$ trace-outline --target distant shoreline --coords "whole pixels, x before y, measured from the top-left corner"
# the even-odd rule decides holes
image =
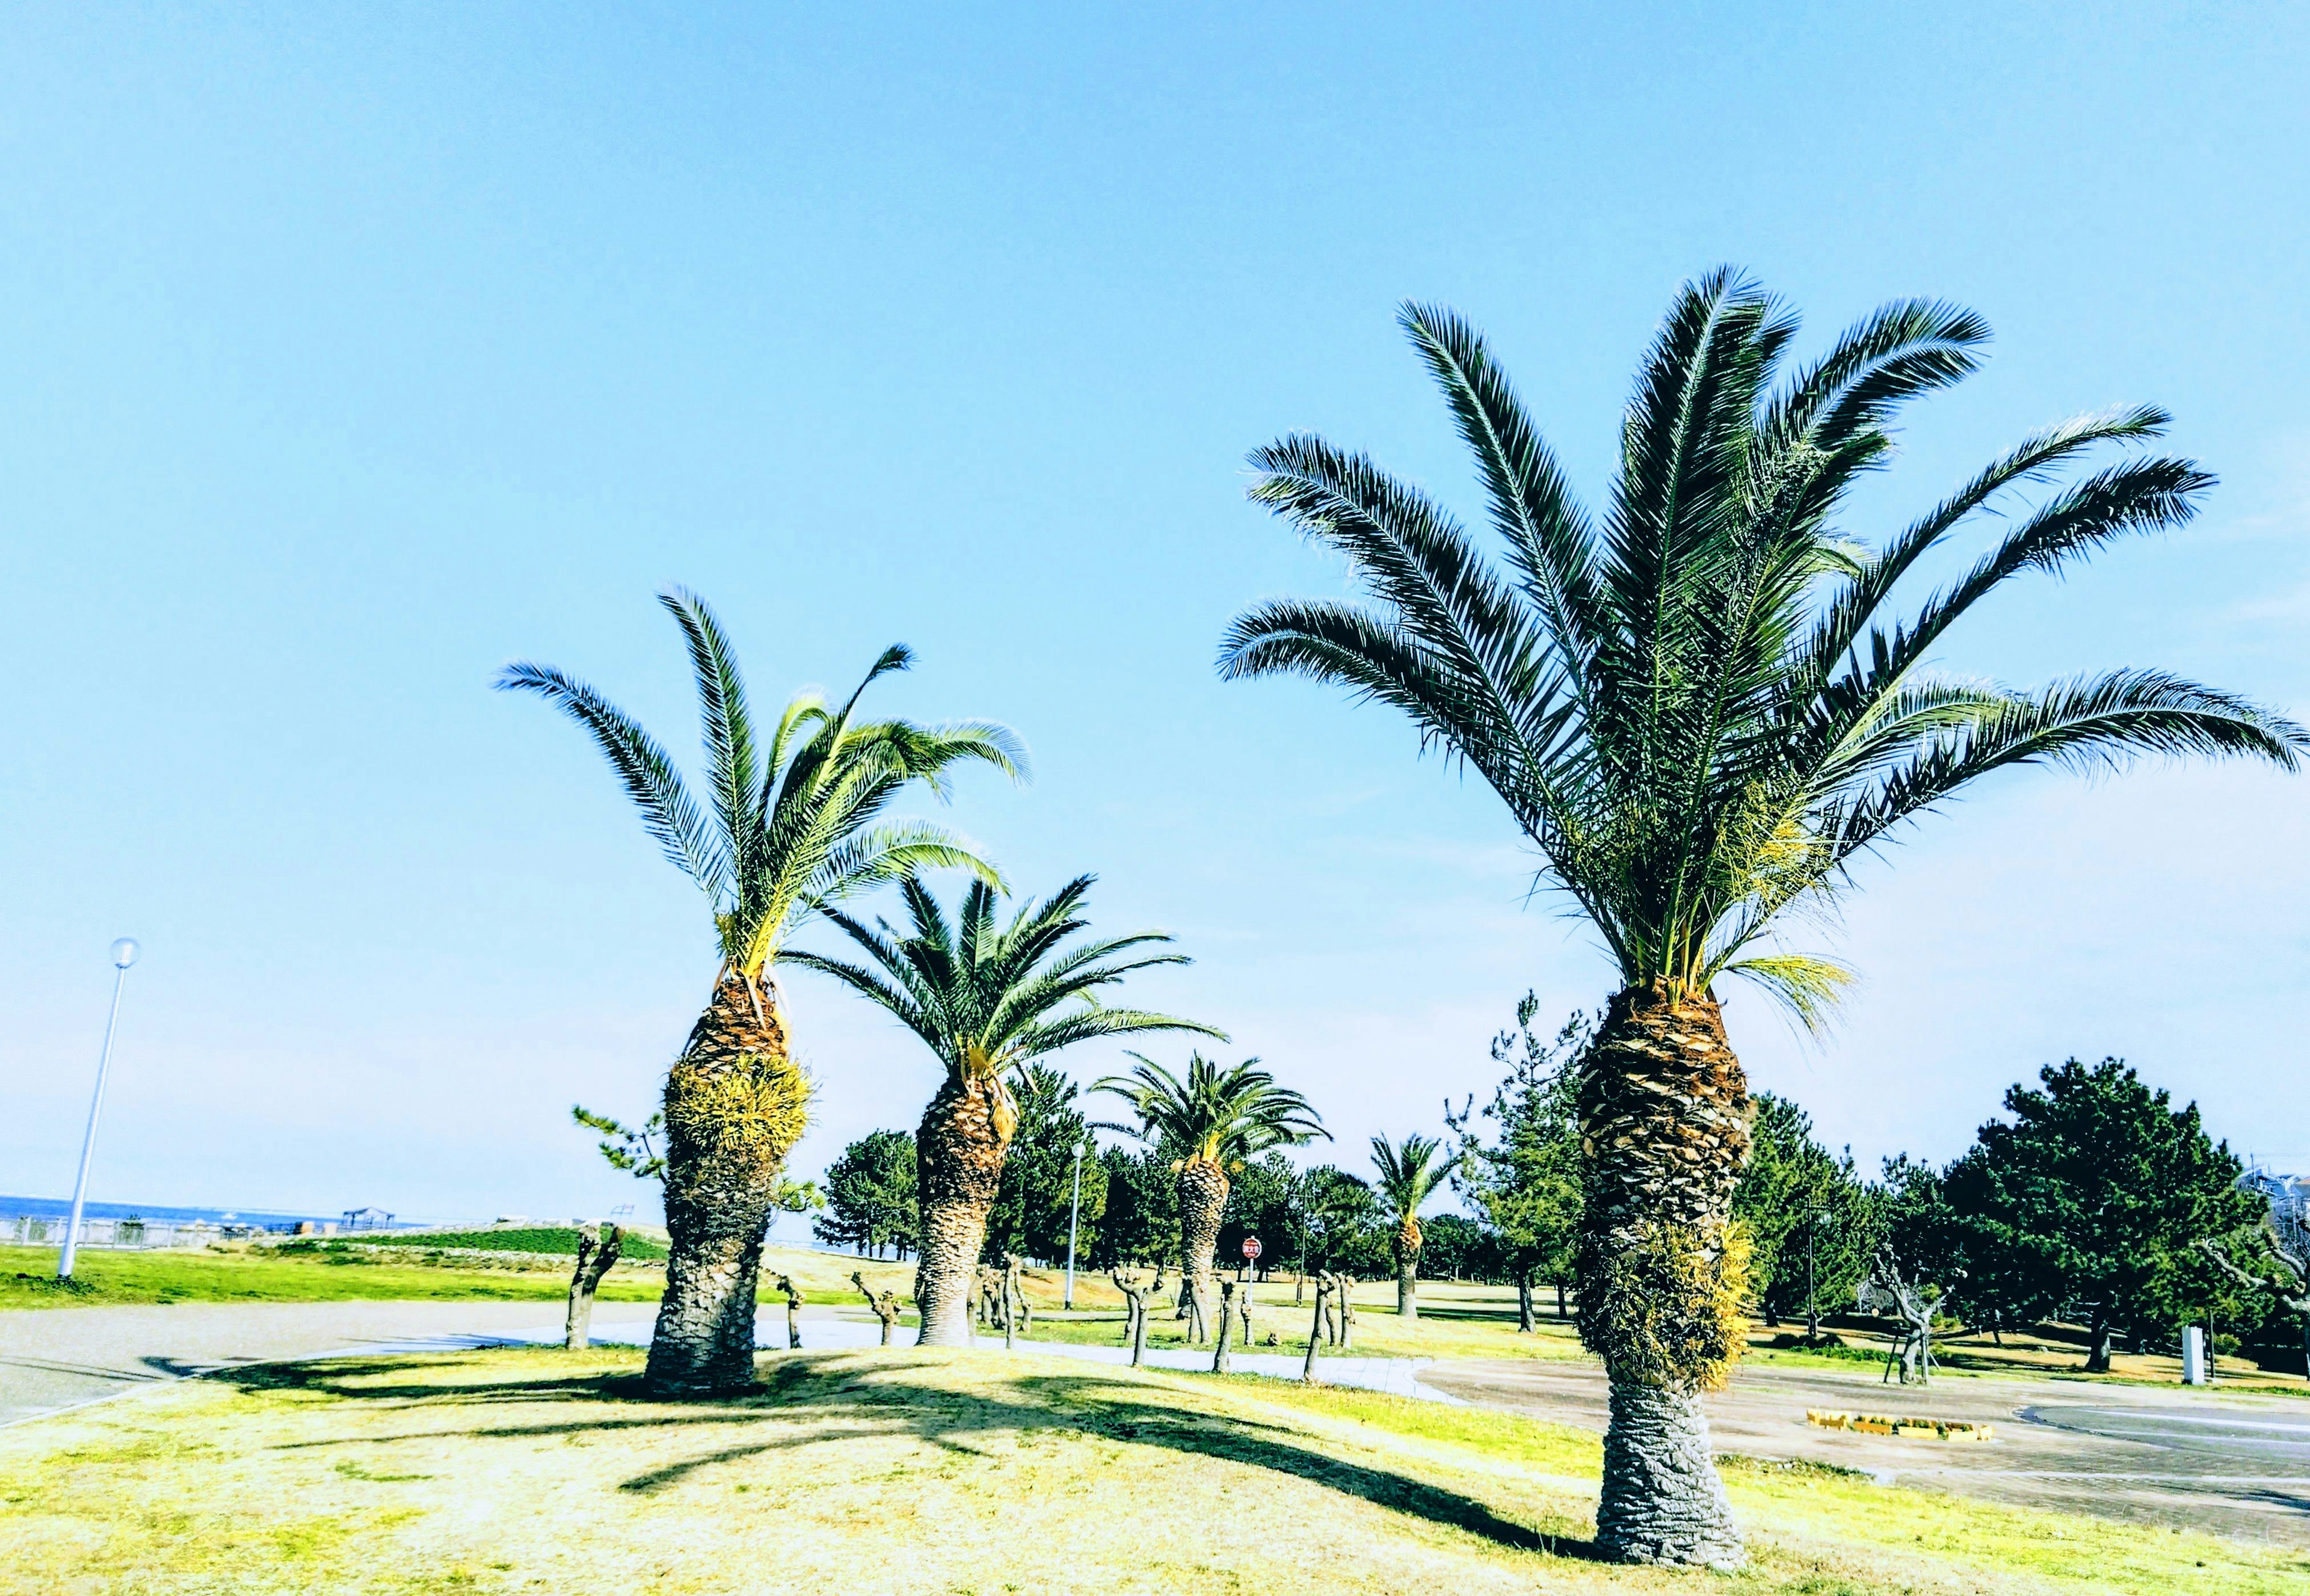
[[[105,1219],[140,1219],[291,1227],[301,1222],[340,1224],[344,1211],[326,1214],[242,1208],[233,1209],[111,1202],[91,1201],[84,1204],[85,1218]],[[0,1219],[18,1217],[60,1218],[70,1215],[70,1199],[0,1195]]]

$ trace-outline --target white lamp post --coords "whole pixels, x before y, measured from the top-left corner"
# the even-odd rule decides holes
[[[1064,1301],[1064,1308],[1072,1311],[1078,1219],[1079,1215],[1081,1176],[1084,1147],[1079,1142],[1074,1150],[1068,1255]]]
[[[65,1237],[57,1267],[57,1279],[69,1279],[73,1274],[97,1132],[126,974],[137,957],[139,947],[134,939],[123,938],[114,941],[110,951],[117,969],[116,987],[109,1012]]]

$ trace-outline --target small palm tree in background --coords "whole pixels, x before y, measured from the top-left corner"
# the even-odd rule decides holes
[[[2034,762],[2101,770],[2142,755],[2245,755],[2294,768],[2309,742],[2300,728],[2240,698],[2153,670],[2123,670],[2028,692],[1929,675],[1924,664],[1973,606],[2019,575],[2059,573],[2120,537],[2181,525],[2211,480],[2187,460],[2135,457],[2101,467],[2014,511],[1988,551],[1898,622],[1887,614],[1906,577],[2009,490],[2049,479],[2097,448],[2158,437],[2168,418],[2148,406],[2075,420],[2027,438],[1921,517],[1870,548],[1850,541],[1837,521],[1854,483],[1887,463],[1897,408],[1971,373],[1988,329],[1970,311],[1915,300],[1884,307],[1783,380],[1795,320],[1729,270],[1680,291],[1645,362],[1620,428],[1618,478],[1601,517],[1584,510],[1480,334],[1449,310],[1408,304],[1400,321],[1437,381],[1476,465],[1509,568],[1495,570],[1451,515],[1364,458],[1297,435],[1255,452],[1252,497],[1350,561],[1372,603],[1272,602],[1240,615],[1221,648],[1222,675],[1299,674],[1393,707],[1491,785],[1616,964],[1619,987],[1582,1068],[1583,1222],[1576,1262],[1582,1337],[1605,1360],[1612,1386],[1598,1538],[1622,1557],[1679,1563],[1737,1563],[1741,1550],[1710,1455],[1699,1391],[1723,1378],[1738,1347],[1739,1256],[1728,1204],[1748,1150],[1750,1099],[1717,1006],[1720,976],[1750,978],[1817,1024],[1846,978],[1836,963],[1771,946],[1792,906],[1824,907],[1850,885],[1849,866],[1913,819],[1990,772]]]
[[[920,879],[908,875],[900,885],[911,927],[904,935],[880,919],[871,927],[834,908],[825,915],[872,958],[874,968],[795,950],[786,960],[829,975],[881,1005],[919,1037],[944,1067],[944,1080],[922,1117],[916,1143],[921,1231],[916,1291],[922,1345],[969,1345],[974,1274],[1020,1111],[1004,1076],[1064,1047],[1098,1037],[1177,1029],[1219,1037],[1209,1026],[1162,1014],[1103,1006],[1095,994],[1138,969],[1191,962],[1177,953],[1116,959],[1125,950],[1170,940],[1154,932],[1064,947],[1088,924],[1080,913],[1094,877],[1080,876],[1041,904],[1026,904],[1005,924],[997,919],[997,893],[986,880],[971,881],[952,924]]]
[[[695,801],[671,759],[638,724],[589,687],[553,668],[523,662],[506,668],[498,687],[539,694],[588,731],[664,852],[708,897],[721,953],[712,996],[667,1076],[663,1100],[665,1214],[671,1240],[666,1281],[647,1367],[650,1387],[666,1394],[735,1389],[751,1382],[759,1258],[786,1155],[805,1127],[809,1085],[790,1054],[786,1023],[770,973],[797,924],[844,897],[927,866],[961,866],[993,880],[994,872],[947,831],[920,823],[877,823],[892,799],[915,782],[943,794],[942,775],[962,760],[982,761],[1019,777],[1024,756],[1008,731],[982,722],[934,725],[857,720],[855,709],[867,685],[910,662],[904,647],[889,649],[839,707],[808,693],[794,698],[761,742],[728,640],[710,610],[693,594],[672,589],[659,599],[682,629],[694,668],[707,753],[707,802]]]
[[[1399,1316],[1405,1321],[1417,1321],[1417,1267],[1424,1239],[1418,1218],[1419,1208],[1453,1174],[1454,1161],[1442,1158],[1442,1141],[1416,1134],[1407,1135],[1399,1148],[1391,1146],[1384,1137],[1375,1136],[1370,1143],[1377,1178],[1376,1187],[1396,1226],[1391,1243],[1397,1276]]]
[[[1202,1325],[1211,1324],[1218,1300],[1212,1268],[1220,1218],[1230,1187],[1229,1174],[1268,1149],[1329,1138],[1319,1117],[1298,1093],[1280,1087],[1254,1058],[1225,1070],[1197,1054],[1192,1054],[1184,1080],[1141,1054],[1128,1075],[1101,1079],[1091,1089],[1124,1097],[1137,1116],[1135,1125],[1102,1125],[1128,1132],[1175,1158],[1182,1243],[1182,1273]]]

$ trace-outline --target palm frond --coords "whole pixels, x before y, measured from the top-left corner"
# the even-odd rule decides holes
[[[638,724],[590,687],[550,666],[519,661],[505,668],[495,684],[501,690],[532,691],[565,711],[588,732],[642,815],[647,833],[659,842],[666,858],[685,872],[710,898],[718,901],[729,889],[728,848],[708,828],[671,759]]]

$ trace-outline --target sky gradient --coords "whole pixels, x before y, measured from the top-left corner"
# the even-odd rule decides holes
[[[1090,870],[1100,930],[1168,929],[1197,961],[1130,994],[1219,1025],[1318,1104],[1353,1168],[1370,1133],[1437,1129],[1442,1099],[1489,1087],[1486,1042],[1529,986],[1550,1016],[1603,1001],[1611,975],[1488,793],[1418,751],[1405,724],[1304,683],[1220,684],[1211,662],[1228,617],[1262,595],[1344,592],[1344,572],[1243,501],[1246,448],[1313,428],[1472,510],[1476,497],[1441,406],[1391,319],[1405,297],[1449,302],[1483,326],[1586,497],[1601,498],[1635,360],[1680,279],[1734,261],[1805,314],[1809,349],[1886,298],[1941,295],[1980,309],[1999,334],[1984,374],[1912,412],[1902,459],[1858,499],[1849,530],[1873,539],[2031,429],[2079,411],[2154,400],[2176,414],[2171,445],[2222,479],[2187,533],[2116,548],[2065,582],[2019,582],[1948,640],[1944,669],[2010,681],[2156,664],[2310,715],[2310,16],[2288,7],[1950,5],[1924,12],[1700,4],[1275,11],[1177,5],[1137,21],[1068,7],[780,14],[755,8],[14,9],[0,19],[0,658],[6,665],[0,925],[0,1191],[68,1191],[118,934],[146,943],[130,984],[94,1193],[111,1198],[461,1215],[592,1213],[647,1194],[599,1162],[567,1107],[643,1114],[713,974],[704,900],[661,860],[577,728],[488,684],[508,659],[547,660],[594,681],[688,758],[696,725],[677,636],[651,595],[682,582],[718,606],[764,704],[806,684],[845,689],[890,641],[919,659],[875,701],[892,713],[1002,719],[1034,750],[1031,786],[968,775],[947,814],[1034,894]],[[1729,989],[1728,1023],[1757,1085],[1799,1097],[1831,1145],[1946,1158],[2042,1063],[2123,1054],[2246,1152],[2310,1169],[2300,1011],[2310,979],[2310,786],[2245,767],[2192,767],[2095,783],[2031,771],[1994,779],[1870,865],[1841,922],[1804,932],[1863,976],[1834,1035],[1804,1043],[1760,996]],[[874,1125],[912,1126],[936,1079],[919,1044],[816,976],[784,978],[818,1099],[801,1174]],[[1090,1047],[1060,1061],[1089,1079],[1118,1057]]]

